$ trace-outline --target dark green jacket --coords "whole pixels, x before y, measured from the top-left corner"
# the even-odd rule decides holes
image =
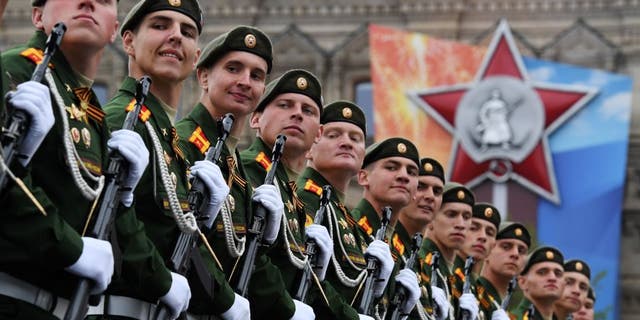
[[[423,241],[422,246],[418,254],[420,258],[420,275],[422,280],[421,282],[423,287],[423,295],[421,296],[420,303],[424,306],[426,313],[431,313],[433,310],[433,305],[431,295],[431,290],[430,283],[432,275],[431,268],[433,261],[433,256],[437,251],[440,255],[438,267],[439,274],[437,276],[437,286],[444,290],[450,302],[451,302],[451,290],[449,280],[452,275],[446,263],[442,257],[440,249],[437,246],[432,240],[427,237]],[[427,291],[428,298],[425,298],[424,291]]]
[[[537,308],[527,299],[524,297],[520,303],[509,315],[511,319],[524,320],[544,320]],[[533,316],[530,314],[533,309]]]
[[[490,281],[483,277],[479,276],[475,283],[476,296],[479,302],[480,312],[484,318],[482,319],[491,319],[492,313],[497,309],[496,304],[499,306],[502,302],[502,298],[500,296],[498,292]]]

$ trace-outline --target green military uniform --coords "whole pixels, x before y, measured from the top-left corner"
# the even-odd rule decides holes
[[[451,295],[449,279],[452,275],[451,271],[442,257],[441,251],[433,241],[427,237],[423,241],[422,245],[418,254],[421,258],[420,263],[420,274],[422,286],[422,294],[420,300],[420,302],[423,306],[427,314],[431,314],[433,311],[433,300],[426,298],[432,296],[431,291],[431,285],[433,257],[437,252],[440,256],[439,262],[438,262],[436,286],[443,289],[449,301],[451,301]],[[446,313],[451,314],[452,310],[450,310]]]
[[[83,246],[80,236],[98,191],[94,179],[100,176],[107,163],[107,149],[106,142],[109,136],[108,128],[103,120],[104,114],[92,90],[83,86],[62,53],[58,51],[51,61],[51,76],[56,89],[49,82],[56,121],[26,171],[18,173],[48,214],[44,217],[22,190],[14,186],[7,190],[1,201],[3,209],[3,221],[0,225],[0,247],[3,253],[0,259],[0,270],[4,273],[52,293],[54,297],[50,304],[41,305],[41,308],[54,310],[56,303],[55,296],[68,298],[78,283],[78,279],[62,269],[77,261]],[[153,244],[146,238],[142,224],[136,219],[134,211],[120,206],[115,225],[123,260],[123,275],[128,283],[144,283],[150,291],[162,289],[159,276],[153,270],[162,266],[162,261],[153,248]],[[27,44],[3,53],[2,58],[6,70],[17,84],[29,80],[37,62],[41,61],[46,35],[41,31],[37,31]],[[0,318],[45,319],[53,317],[32,304],[21,303],[3,294],[0,298],[0,310],[9,310],[4,314],[0,313]],[[69,163],[84,173],[76,179],[71,176]],[[78,159],[69,159],[69,154],[73,155],[73,148],[77,153]],[[80,187],[82,181],[86,182],[88,187]],[[3,282],[0,287],[9,288]],[[83,193],[94,194],[87,197]],[[119,266],[116,258],[116,271]]]
[[[509,316],[511,319],[524,320],[545,320],[534,304],[532,304],[529,300],[525,298],[520,303],[510,314]]]

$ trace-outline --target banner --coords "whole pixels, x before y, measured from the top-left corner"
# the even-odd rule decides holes
[[[595,311],[597,319],[617,319],[620,233],[630,118],[632,81],[629,77],[521,56],[506,21],[501,21],[488,48],[477,47],[376,25],[369,27],[373,92],[375,141],[396,135],[408,138],[416,144],[421,155],[436,158],[445,166],[448,181],[462,182],[473,189],[479,201],[491,201],[504,214],[503,219],[525,223],[533,232],[535,243],[554,246],[562,251],[566,259],[578,258],[586,261],[591,267],[591,281],[597,296]]]

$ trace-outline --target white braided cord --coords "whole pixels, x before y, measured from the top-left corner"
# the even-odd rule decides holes
[[[360,272],[356,278],[352,278],[348,277],[340,265],[334,253],[331,258],[335,270],[337,275],[340,282],[346,286],[351,288],[355,287],[359,284],[366,278],[367,274],[366,268],[360,268],[355,265],[351,260],[345,249],[339,236],[339,231],[338,220],[336,216],[336,211],[332,205],[327,208],[327,214],[329,229],[329,233],[333,242],[335,243],[334,236],[334,223],[337,237],[338,237],[337,241],[343,255],[351,267]]]
[[[235,258],[240,257],[244,253],[246,240],[246,236],[241,238],[237,236],[234,226],[232,218],[232,213],[230,209],[231,206],[229,197],[228,196],[225,202],[221,209],[221,212],[224,230],[225,240],[227,247],[228,252],[231,257]]]
[[[297,269],[303,269],[308,260],[308,256],[304,255],[303,259],[298,258],[291,250],[290,244],[291,240],[301,253],[303,252],[301,249],[288,225],[288,220],[283,208],[282,220],[282,224],[281,228],[285,228],[283,233],[284,239],[285,252],[286,251],[290,261]],[[277,178],[274,178],[274,184],[280,197],[282,198],[281,192]]]

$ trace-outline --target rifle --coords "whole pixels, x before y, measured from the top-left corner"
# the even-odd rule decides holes
[[[433,287],[437,287],[437,278],[437,271],[438,273],[440,255],[439,251],[434,251],[432,254],[431,275],[430,282],[430,286]],[[432,311],[431,316],[435,318],[435,317],[439,312],[439,306],[436,302],[432,294],[431,301],[432,299]],[[447,310],[443,310],[444,313]]]
[[[105,175],[106,181],[100,205],[93,228],[88,232],[87,236],[102,240],[108,239],[114,221],[121,196],[121,192],[126,191],[122,185],[127,173],[125,159],[116,151],[110,152],[108,165]],[[66,320],[79,320],[84,319],[88,308],[89,291],[92,285],[90,279],[81,279],[70,301],[69,307],[64,318]],[[123,129],[128,130],[133,130],[137,121],[139,113],[148,93],[151,83],[151,79],[147,76],[143,76],[137,83],[135,96],[136,102],[133,110],[127,114],[123,125]]]
[[[246,246],[244,263],[242,267],[239,280],[235,292],[246,298],[250,279],[253,272],[258,248],[262,241],[264,229],[266,225],[266,208],[259,202],[252,202],[253,218],[251,228],[247,230],[247,237],[248,245]],[[277,167],[279,163],[286,140],[286,136],[281,134],[277,137],[273,148],[270,168],[265,177],[264,184],[273,184]]]
[[[316,244],[314,240],[308,239],[306,245],[306,249],[305,251],[307,255],[309,263],[305,264],[300,284],[294,298],[300,301],[305,302],[308,291],[311,286],[313,269],[317,267]],[[325,185],[320,199],[320,205],[314,217],[314,224],[321,225],[330,200],[332,190],[330,185]]]
[[[510,302],[513,293],[516,286],[517,279],[514,275],[511,280],[509,282],[506,295],[503,301],[502,300],[501,308],[506,311]]]
[[[24,138],[24,133],[28,128],[30,120],[28,114],[24,111],[13,108],[9,108],[11,112],[6,126],[3,130],[0,139],[2,146],[2,159],[8,168],[0,173],[0,191],[4,189],[8,181],[7,171],[16,156],[17,150],[22,145]],[[44,55],[42,60],[36,67],[31,78],[32,81],[41,82],[48,67],[50,61],[59,46],[66,31],[66,26],[61,21],[55,25],[46,41]],[[10,104],[7,100],[8,106]]]
[[[373,316],[374,312],[373,307],[374,307],[373,300],[374,299],[373,292],[373,286],[375,282],[385,281],[384,279],[380,279],[380,272],[378,259],[374,257],[367,257],[367,270],[368,274],[363,289],[363,295],[358,309],[358,313]],[[375,240],[379,240],[384,241],[386,231],[391,215],[391,207],[386,205],[383,209],[380,229],[376,233]]]
[[[399,320],[402,316],[408,314],[401,314],[400,310],[400,306],[404,303],[407,297],[406,291],[405,287],[397,285],[396,288],[396,292],[391,302],[391,306],[396,308],[392,314],[391,320]],[[405,266],[405,269],[412,270],[417,259],[417,255],[422,243],[422,234],[418,232],[414,236],[412,240],[412,252]]]
[[[465,278],[462,292],[463,294],[467,293],[471,293],[471,270],[474,264],[474,260],[472,256],[470,256],[465,260],[464,272]],[[466,320],[473,320],[469,317],[471,316],[469,311],[465,309],[459,309],[460,312],[457,319]]]
[[[197,250],[199,231],[204,221],[207,221],[209,217],[202,214],[208,203],[208,196],[205,192],[206,187],[200,178],[194,176],[188,195],[189,208],[198,222],[198,230],[190,234],[181,232],[173,251],[170,259],[171,263],[170,267],[173,271],[186,277],[190,267],[190,262],[197,263],[192,259],[197,258],[193,256],[200,254]],[[222,118],[222,134],[219,136],[215,146],[208,149],[203,160],[219,163],[223,147],[233,125],[234,117],[230,112]],[[213,301],[213,291],[211,287],[207,285],[212,283],[210,275],[206,272],[198,272],[198,268],[195,268],[205,290]],[[155,319],[161,320],[170,319],[170,313],[166,305],[160,304],[156,310]],[[181,318],[187,315],[180,315]]]

